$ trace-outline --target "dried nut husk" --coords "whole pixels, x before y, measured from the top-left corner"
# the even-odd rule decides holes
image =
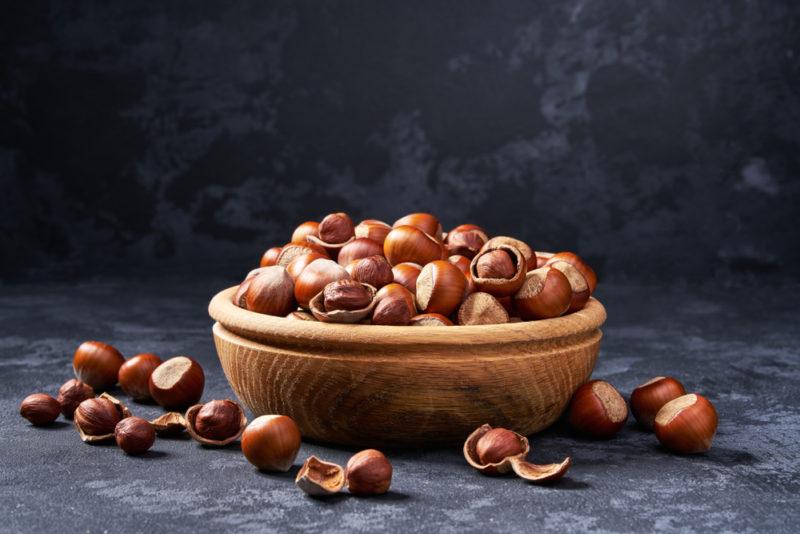
[[[524,283],[527,270],[526,260],[520,250],[510,245],[502,244],[498,244],[492,246],[484,247],[473,259],[470,265],[470,273],[477,291],[488,293],[498,298],[512,295],[517,292]],[[479,273],[478,267],[481,261],[481,258],[489,254],[493,254],[499,252],[504,252],[509,256],[514,270],[513,275],[506,277],[482,277]]]
[[[332,495],[339,492],[343,488],[345,481],[345,471],[340,465],[333,463],[326,462],[312,455],[305,462],[297,474],[295,482],[296,486],[310,496],[319,497]]]
[[[477,447],[481,438],[493,429],[490,425],[484,424],[474,431],[467,439],[464,444],[463,453],[468,464],[485,475],[495,475],[504,474],[512,471],[518,476],[533,483],[540,484],[553,482],[561,478],[571,466],[571,458],[567,457],[561,463],[540,465],[530,463],[525,460],[530,450],[530,446],[526,437],[510,430],[519,442],[519,453],[508,456],[495,463],[482,463],[479,457]]]
[[[214,447],[223,447],[238,439],[242,434],[247,425],[247,419],[245,414],[240,405],[234,401],[229,400],[238,410],[239,421],[237,430],[229,436],[223,439],[213,439],[199,435],[197,427],[197,416],[200,411],[207,404],[198,404],[193,406],[188,409],[184,417],[186,422],[186,429],[192,438],[203,445]]]
[[[159,436],[174,436],[179,434],[186,430],[187,426],[187,422],[182,413],[174,412],[168,412],[151,421],[150,422]]]
[[[369,305],[363,308],[355,310],[342,310],[326,311],[324,305],[324,291],[320,291],[315,297],[311,299],[309,305],[312,313],[316,319],[322,322],[337,323],[357,323],[366,317],[370,316],[376,304],[375,295],[377,291],[375,287],[361,283],[370,293],[371,297]]]
[[[114,438],[114,431],[113,426],[109,433],[98,434],[96,435],[88,434],[82,427],[80,417],[75,417],[74,424],[79,434],[82,441],[86,443],[95,443],[109,440]],[[103,393],[96,398],[98,399],[105,399],[111,402],[117,410],[120,416],[120,420],[131,416],[131,413],[126,406],[122,404],[119,400],[107,393]]]

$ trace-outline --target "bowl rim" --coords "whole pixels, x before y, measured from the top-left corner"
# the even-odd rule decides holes
[[[436,346],[471,345],[489,345],[501,343],[549,340],[587,334],[596,330],[605,322],[607,315],[604,306],[592,296],[583,309],[557,318],[541,320],[489,325],[421,326],[395,326],[327,323],[312,321],[299,321],[252,312],[234,305],[231,298],[239,286],[234,286],[218,292],[209,302],[208,314],[227,329],[245,338],[291,342],[319,345],[361,344],[407,346],[416,345]]]

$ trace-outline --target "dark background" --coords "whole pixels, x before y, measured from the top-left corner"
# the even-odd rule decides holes
[[[0,276],[7,279],[186,270],[228,273],[233,279],[249,269],[267,246],[283,244],[296,224],[338,210],[391,221],[408,211],[430,210],[440,215],[446,226],[473,221],[496,233],[517,235],[540,249],[573,249],[590,259],[605,280],[717,278],[727,280],[758,273],[796,276],[800,270],[800,237],[796,221],[800,188],[799,3],[774,1],[518,2],[268,2],[234,3],[12,2],[0,18]]]

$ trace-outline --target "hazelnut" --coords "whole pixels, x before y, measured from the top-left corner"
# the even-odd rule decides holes
[[[531,247],[526,243],[513,237],[503,236],[497,236],[488,240],[482,247],[480,253],[491,248],[495,248],[500,245],[508,245],[518,250],[522,255],[527,267],[527,271],[537,268],[537,260],[536,255]]]
[[[32,425],[39,426],[43,426],[53,423],[57,418],[60,412],[61,407],[58,401],[49,395],[42,393],[36,393],[28,396],[21,402],[19,410],[21,416],[28,420]]]
[[[355,260],[346,266],[346,270],[352,279],[367,284],[379,289],[394,281],[394,277],[392,268],[384,257],[380,255],[376,255]]]
[[[297,307],[294,298],[294,281],[285,268],[278,265],[264,268],[260,273],[251,280],[244,297],[247,310],[255,312],[270,315],[284,316]]]
[[[186,430],[187,423],[183,415],[177,412],[168,412],[158,417],[150,422],[158,435],[166,437],[175,436]]]
[[[374,449],[367,449],[356,454],[348,461],[345,471],[346,483],[350,492],[356,495],[376,495],[386,493],[390,487],[392,475],[392,466],[384,454]]]
[[[182,408],[196,403],[202,395],[205,379],[202,367],[194,360],[186,356],[176,356],[166,361],[156,368],[151,375],[149,383],[149,388],[152,398],[160,405],[168,409]]]
[[[528,272],[521,287],[513,297],[514,309],[523,320],[545,319],[558,317],[564,314],[568,309],[572,300],[572,289],[568,280],[562,272],[548,266]]]
[[[282,247],[272,247],[265,251],[260,260],[259,267],[266,267],[276,265],[279,257],[282,251]]]
[[[337,280],[346,279],[350,277],[345,269],[334,261],[327,259],[318,259],[311,262],[300,274],[295,282],[294,295],[297,302],[301,308],[310,309],[310,301],[323,290],[326,285]]]
[[[418,308],[425,313],[438,313],[444,315],[449,315],[455,311],[461,303],[467,283],[466,278],[458,267],[445,260],[437,260],[429,263],[424,266],[417,280],[416,296]]]
[[[237,306],[246,309],[246,302],[245,297],[250,284],[255,276],[261,273],[265,267],[259,267],[261,268],[254,269],[250,271],[239,285],[236,292],[232,298],[232,302]]]
[[[150,449],[154,443],[155,439],[155,431],[153,425],[146,420],[139,417],[128,417],[119,421],[114,428],[114,437],[119,448],[129,455],[139,455],[144,453]]]
[[[401,263],[408,262],[424,265],[433,261],[442,259],[445,255],[443,244],[415,226],[399,226],[392,229],[386,237],[384,243],[384,255],[390,264],[394,266]]]
[[[457,315],[459,325],[475,325],[498,324],[508,323],[509,319],[508,313],[501,303],[493,296],[487,293],[479,292],[468,295],[459,308]]]
[[[550,265],[557,261],[563,261],[572,265],[583,275],[589,287],[590,294],[593,294],[596,288],[598,282],[597,277],[593,269],[581,258],[577,255],[571,252],[558,252],[551,257],[547,262],[546,265]]]
[[[567,313],[570,313],[584,308],[590,297],[589,287],[585,279],[578,269],[572,265],[563,261],[558,260],[548,264],[551,268],[556,269],[563,273],[566,277],[570,285],[572,293],[570,304]]]
[[[422,266],[409,262],[402,263],[392,266],[393,281],[402,285],[408,289],[412,294],[416,292],[416,281],[422,269]]]
[[[377,243],[382,247],[386,236],[391,230],[391,226],[382,221],[371,219],[363,220],[355,227],[354,232],[356,238],[367,238]]]
[[[297,226],[291,237],[291,242],[303,244],[307,242],[307,236],[319,237],[319,223],[315,221],[307,221]]]
[[[103,392],[100,397],[84,400],[76,409],[74,415],[74,423],[83,441],[88,443],[101,441],[113,438],[116,425],[121,420],[130,416],[130,411],[115,398]]]
[[[333,282],[325,286],[323,293],[323,308],[328,312],[339,310],[359,310],[369,305],[373,296],[361,282],[354,280],[346,279]]]
[[[120,368],[118,374],[118,381],[120,386],[123,391],[135,400],[140,401],[147,401],[152,400],[149,389],[149,380],[152,373],[163,361],[156,355],[151,353],[144,353],[135,356],[126,361]]]
[[[315,252],[322,255],[328,259],[329,255],[325,248],[313,242],[307,242],[305,243],[290,243],[282,247],[282,250],[278,258],[276,265],[287,267],[293,260],[299,256],[310,253]],[[310,240],[315,238],[309,236]]]
[[[626,422],[628,415],[628,409],[625,401],[616,389],[610,383],[600,380],[592,380],[579,387],[573,396],[569,407],[568,420],[570,425],[578,432],[589,437],[600,439],[607,439],[616,435]]]
[[[474,257],[488,240],[487,234],[481,227],[471,224],[464,224],[456,227],[448,232],[446,242],[447,251],[449,255],[460,255],[470,259]]]
[[[467,285],[465,289],[464,300],[469,295],[475,292],[476,290],[475,284],[470,270],[471,260],[462,255],[453,255],[448,258],[448,261],[460,269],[464,275],[467,281]]]
[[[661,444],[669,450],[681,454],[692,454],[705,452],[711,448],[712,442],[718,426],[718,417],[714,406],[703,396],[696,394],[687,394],[679,397],[668,402],[660,409],[655,418],[654,425],[655,434]]]
[[[298,487],[307,494],[316,497],[328,496],[339,492],[343,487],[345,482],[344,469],[340,466],[336,464],[323,461],[319,459],[315,456],[311,456],[306,460],[296,476],[295,482]]]
[[[121,353],[111,345],[96,341],[88,341],[81,344],[75,352],[73,360],[73,367],[76,377],[96,389],[108,389],[117,384],[119,367],[126,361]]]
[[[420,314],[412,317],[409,323],[410,326],[453,326],[452,320],[438,313],[427,313],[425,314]]]
[[[643,426],[652,430],[656,415],[661,408],[668,402],[685,394],[685,390],[682,384],[672,377],[668,377],[658,376],[642,384],[633,390],[630,399],[631,411],[638,422]]]
[[[403,226],[411,226],[417,228],[423,232],[437,240],[441,240],[443,230],[438,218],[431,214],[425,213],[413,213],[400,218],[393,223],[393,228],[397,228]]]
[[[544,484],[553,482],[561,479],[571,465],[571,460],[568,456],[561,463],[547,464],[532,464],[525,459],[531,449],[526,437],[510,430],[499,428],[493,429],[489,424],[484,424],[473,432],[464,443],[463,454],[468,464],[482,473],[488,475],[498,475],[513,471],[517,476],[535,484]]]
[[[536,268],[540,268],[545,266],[546,264],[554,254],[547,252],[535,252],[536,260]]]
[[[339,264],[345,267],[356,260],[372,256],[383,256],[383,246],[380,244],[367,238],[357,238],[344,245],[339,251],[337,259]]]
[[[292,466],[301,445],[301,436],[300,431],[296,424],[290,417],[281,415],[263,415],[253,420],[245,429],[241,438],[241,444],[242,452],[250,463],[260,470],[273,471],[288,471]]]
[[[474,257],[470,266],[470,273],[475,286],[476,290],[488,293],[498,298],[512,295],[516,293],[524,283],[526,276],[526,264],[522,252],[510,245],[499,244],[491,247],[486,247]]]
[[[339,212],[327,215],[319,224],[319,239],[326,244],[336,245],[344,243],[354,237],[354,226],[352,220],[346,213]]]
[[[57,399],[61,406],[61,411],[65,418],[72,419],[75,411],[79,404],[85,400],[94,397],[94,389],[89,385],[76,379],[71,379],[65,383],[60,387]]]
[[[416,313],[416,309],[413,295],[402,285],[396,283],[392,283],[385,286],[378,291],[375,297],[376,304],[372,316],[372,324],[381,325],[407,325]]]
[[[188,409],[185,417],[188,432],[195,440],[204,445],[215,446],[225,446],[239,438],[242,434],[247,424],[247,418],[238,403],[230,400],[213,400],[201,405],[196,405]]]
[[[317,252],[309,252],[309,253],[298,256],[290,262],[286,268],[287,273],[296,281],[302,272],[309,264],[318,259],[327,259],[327,257]]]

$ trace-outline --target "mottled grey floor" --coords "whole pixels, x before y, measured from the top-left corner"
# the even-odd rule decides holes
[[[116,447],[82,445],[72,427],[62,422],[49,429],[35,429],[17,415],[17,404],[28,392],[52,392],[71,375],[71,353],[81,340],[95,338],[113,343],[128,355],[141,351],[191,354],[204,364],[207,375],[206,399],[231,396],[214,352],[205,304],[214,290],[228,284],[222,280],[190,281],[186,279],[104,280],[84,283],[0,286],[0,531],[159,531],[190,532],[199,529],[237,531],[285,531],[309,529],[334,532],[391,530],[439,532],[484,531],[796,531],[800,526],[800,398],[798,391],[800,355],[796,338],[800,319],[794,298],[798,288],[750,282],[735,288],[683,285],[670,287],[605,285],[598,294],[610,312],[596,375],[610,380],[627,395],[635,385],[657,374],[671,374],[715,402],[721,421],[714,448],[708,454],[684,458],[663,452],[653,435],[638,430],[632,421],[614,441],[594,442],[573,438],[561,424],[533,439],[535,457],[545,462],[570,454],[575,463],[567,478],[555,487],[533,487],[513,478],[486,478],[466,466],[458,449],[432,451],[387,451],[396,469],[391,493],[381,498],[359,499],[345,495],[326,501],[309,500],[294,487],[291,475],[257,474],[236,449],[206,450],[188,440],[160,440],[145,458],[126,457]],[[304,443],[298,462],[312,453],[344,463],[351,451]],[[134,412],[149,416],[160,412],[156,407],[133,405]]]

